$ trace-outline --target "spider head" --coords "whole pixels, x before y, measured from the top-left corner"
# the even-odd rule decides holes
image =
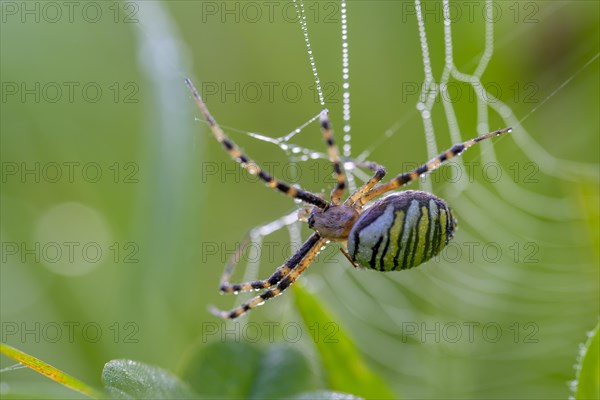
[[[351,229],[358,218],[359,214],[355,209],[349,206],[341,205],[331,205],[325,210],[314,207],[308,219],[308,224],[310,228],[318,232],[324,238],[335,241],[343,240],[347,239]]]

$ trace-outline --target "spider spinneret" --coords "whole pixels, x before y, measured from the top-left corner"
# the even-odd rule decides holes
[[[460,154],[477,142],[509,132],[511,127],[488,133],[456,145],[414,170],[400,174],[384,184],[379,184],[387,172],[383,167],[371,162],[357,163],[358,167],[368,168],[375,174],[342,203],[341,199],[346,187],[346,177],[333,136],[327,110],[323,110],[320,115],[321,130],[327,146],[328,156],[333,165],[336,183],[331,193],[331,201],[327,202],[317,195],[279,180],[265,172],[257,163],[251,160],[228,138],[212,116],[192,82],[186,78],[185,82],[191,92],[214,136],[241,166],[259,177],[268,187],[313,206],[308,219],[308,226],[315,231],[293,255],[287,260],[267,279],[233,284],[228,282],[243,246],[226,266],[221,279],[220,290],[224,293],[236,293],[245,291],[264,290],[261,294],[230,311],[211,309],[214,315],[227,319],[235,319],[268,300],[281,294],[305,271],[325,245],[332,240],[342,243],[341,250],[353,265],[384,271],[401,270],[418,266],[440,252],[452,237],[457,224],[448,205],[441,199],[429,193],[410,190],[392,194],[375,202],[371,207],[364,209],[366,204],[384,194],[414,181],[421,176],[430,172],[448,160]]]

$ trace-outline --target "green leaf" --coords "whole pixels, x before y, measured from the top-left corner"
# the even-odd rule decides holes
[[[332,317],[330,313],[312,295],[299,285],[295,285],[293,289],[295,293],[295,301],[296,307],[309,330],[315,335],[314,340],[324,368],[325,379],[328,383],[328,387],[333,390],[351,393],[368,398],[397,398],[382,379],[371,370],[363,359],[358,349],[349,336]]]
[[[242,343],[230,342],[232,343],[213,343],[203,347],[191,355],[181,375],[183,380],[187,382],[195,391],[204,395],[220,396],[234,398],[239,398],[250,392],[256,371],[255,369],[259,362],[261,353],[257,347]]]
[[[98,398],[102,397],[102,394],[86,384],[43,361],[11,346],[1,343],[0,344],[0,352],[35,371],[68,388],[93,398]]]
[[[316,376],[313,372],[307,360],[301,352],[291,345],[279,344],[272,344],[267,347],[259,365],[259,372],[253,386],[250,398],[258,399],[287,397],[304,391],[317,389],[316,380]]]
[[[577,368],[577,377],[576,381],[577,387],[575,397],[577,400],[592,399],[600,399],[600,360],[599,356],[600,352],[600,324],[597,324],[583,348],[580,361]]]
[[[105,365],[102,374],[102,380],[108,393],[114,398],[122,399],[155,398],[170,399],[193,398],[199,397],[176,377],[170,373],[160,368],[144,364],[136,361],[120,359],[110,361]]]
[[[316,378],[303,354],[290,345],[278,344],[273,344],[264,348],[242,342],[214,342],[202,348],[191,356],[183,372],[182,377],[197,392],[207,397],[244,398],[256,399],[290,397],[296,394],[317,389]]]

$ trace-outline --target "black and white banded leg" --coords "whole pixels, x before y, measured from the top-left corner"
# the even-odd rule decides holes
[[[279,191],[290,197],[298,199],[322,209],[328,206],[327,202],[315,195],[311,193],[293,186],[272,176],[266,172],[255,162],[243,153],[239,148],[224,132],[212,116],[197,90],[189,78],[185,78],[185,82],[192,94],[200,110],[217,140],[221,143],[230,156],[251,174],[256,175],[271,188]]]
[[[277,284],[239,306],[229,311],[221,311],[211,306],[210,310],[214,315],[226,319],[234,319],[240,317],[250,310],[261,305],[266,301],[277,296],[287,289],[292,284],[293,284],[300,275],[310,265],[321,249],[329,241],[322,238],[315,231],[296,253],[285,262],[287,270],[284,276],[279,276]]]
[[[449,160],[461,154],[467,149],[476,143],[486,139],[504,134],[510,132],[512,128],[506,128],[488,133],[455,145],[426,163],[409,172],[400,174],[388,182],[376,187],[372,189],[356,201],[357,208],[360,208],[373,199],[385,193],[410,183],[417,179],[421,176],[430,172]]]
[[[253,228],[240,244],[238,248],[225,267],[220,282],[220,291],[223,293],[232,293],[253,291],[267,288],[276,284],[289,272],[289,267],[285,263],[276,269],[274,273],[268,278],[264,280],[258,280],[239,283],[230,283],[230,279],[234,272],[236,265],[240,262],[247,247],[252,244],[257,244],[260,246],[263,237],[267,236],[285,227],[288,227],[298,220],[296,211],[295,211],[269,223]]]

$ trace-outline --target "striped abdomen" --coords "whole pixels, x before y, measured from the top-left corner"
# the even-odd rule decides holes
[[[348,238],[347,246],[350,257],[357,265],[383,271],[401,270],[415,267],[428,260],[441,251],[452,237],[456,226],[456,222],[449,207],[445,201],[429,193],[408,190],[390,195],[376,202],[360,216],[354,225]]]

